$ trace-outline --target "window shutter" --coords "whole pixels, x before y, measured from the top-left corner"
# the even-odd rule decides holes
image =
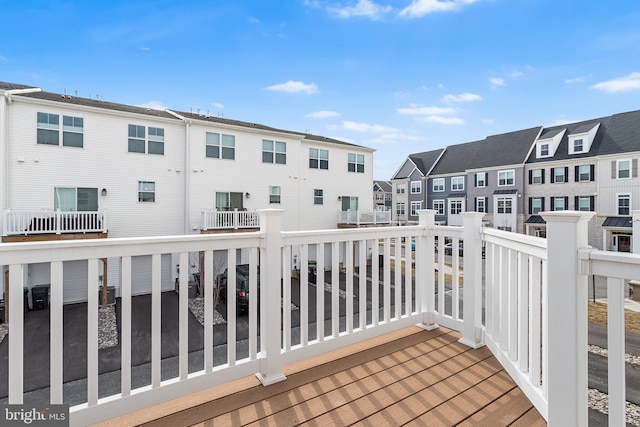
[[[488,197],[484,197],[485,211],[485,213],[488,213],[490,210],[488,201]]]
[[[555,199],[554,197],[550,197],[550,210],[553,211],[554,211],[555,207],[555,202],[554,204]]]
[[[594,212],[595,210],[595,196],[590,196],[590,211]]]
[[[529,170],[528,178],[529,184],[532,184],[532,174],[533,170]]]
[[[478,200],[477,196],[475,199],[474,197],[474,211],[477,212],[477,198]]]
[[[617,176],[616,161],[614,160],[612,160],[611,163],[611,178],[616,180]]]
[[[555,174],[554,172],[555,168],[550,168],[550,182],[553,183],[555,182]]]
[[[637,159],[633,159],[632,162],[632,177],[634,177],[634,178],[638,176],[638,168]]]
[[[528,212],[530,216],[532,213],[532,197],[529,197],[528,200]]]
[[[578,196],[574,196],[574,210],[578,211],[579,209],[580,211],[579,206],[579,198]]]
[[[569,169],[570,168],[566,167],[564,169],[564,182],[569,182],[569,177],[568,173]]]
[[[569,198],[570,197],[566,196],[564,198],[564,206],[565,210],[568,210],[569,205],[568,204]]]
[[[474,174],[474,187],[477,187],[477,174]]]
[[[591,164],[593,165],[590,165],[590,181],[595,181],[595,165]]]
[[[545,199],[543,196],[541,199],[541,211],[545,211]]]
[[[541,176],[542,178],[541,181],[543,185],[545,182],[545,169],[542,169],[541,172]]]
[[[574,176],[574,181],[577,182],[579,181],[579,166],[576,165],[574,168],[574,172],[575,178]]]

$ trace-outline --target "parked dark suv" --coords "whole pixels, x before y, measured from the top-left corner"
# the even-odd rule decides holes
[[[239,312],[248,310],[249,306],[249,285],[250,269],[249,264],[242,264],[240,265],[236,265],[236,304]],[[216,286],[220,286],[220,296],[225,299],[227,294],[228,270],[226,268],[224,272],[216,277]],[[260,277],[260,271],[258,265],[258,278],[257,287],[258,295],[259,297]]]

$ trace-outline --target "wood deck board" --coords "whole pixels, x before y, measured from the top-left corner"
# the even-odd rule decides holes
[[[293,364],[285,368],[287,380],[267,387],[246,381],[247,389],[241,390],[239,386],[231,392],[216,391],[226,386],[220,386],[194,395],[191,407],[180,404],[165,404],[139,411],[134,416],[120,416],[118,425],[138,425],[171,426],[193,425],[203,427],[223,425],[354,425],[402,425],[406,424],[451,425],[462,422],[466,425],[482,424],[499,425],[546,425],[545,421],[519,389],[486,347],[473,350],[457,342],[461,335],[443,328],[428,332],[408,327],[401,331]],[[174,409],[175,413],[167,414],[167,407]],[[203,394],[213,399],[206,401]]]

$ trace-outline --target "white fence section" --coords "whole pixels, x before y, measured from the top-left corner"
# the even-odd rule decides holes
[[[241,211],[237,210],[229,211],[223,211],[203,209],[201,213],[201,229],[205,230],[226,229],[236,229],[259,228],[259,216],[257,211]]]
[[[107,215],[105,210],[95,211],[82,211],[38,210],[31,211],[17,210],[5,210],[3,213],[3,235],[7,236],[18,235],[43,234],[86,233],[107,232]]]
[[[387,210],[387,211],[374,210],[365,212],[348,210],[338,212],[338,223],[341,224],[365,225],[378,224],[390,224],[392,219],[391,215],[391,211]]]
[[[434,226],[435,211],[421,211],[419,226],[292,232],[282,232],[282,210],[260,210],[260,232],[207,235],[1,244],[1,263],[9,269],[9,308],[22,312],[24,266],[30,263],[49,263],[51,269],[50,344],[50,403],[64,403],[62,320],[63,261],[87,260],[89,300],[98,300],[99,258],[119,259],[121,264],[121,392],[107,396],[100,392],[98,336],[98,304],[88,304],[87,401],[71,408],[72,425],[85,425],[255,373],[265,386],[286,379],[282,370],[286,364],[417,323],[428,330],[442,325],[462,332],[461,342],[475,348],[486,344],[551,425],[587,425],[586,274],[609,276],[609,371],[610,425],[624,425],[624,340],[623,297],[624,279],[640,277],[640,256],[596,251],[585,247],[587,212],[543,212],[548,227],[548,240],[482,227],[480,213],[463,213],[464,227]],[[204,264],[204,295],[213,295],[215,265],[222,255],[228,265],[240,264],[240,258],[249,263],[249,306],[260,308],[248,310],[248,338],[237,342],[236,292],[228,292],[226,324],[226,344],[214,342],[212,299],[205,298],[204,345],[198,370],[193,368],[188,346],[188,287],[180,286],[178,314],[171,314],[179,324],[178,368],[171,378],[164,377],[160,323],[162,317],[160,279],[162,254],[172,254],[178,261],[180,283],[188,283],[190,254],[200,254]],[[131,259],[143,255],[151,255],[151,375],[147,385],[135,386],[132,381],[132,328]],[[24,392],[23,316],[13,316],[9,325],[9,403],[22,404]],[[228,283],[236,283],[236,270],[228,269]],[[313,263],[320,268],[315,278],[309,268]]]

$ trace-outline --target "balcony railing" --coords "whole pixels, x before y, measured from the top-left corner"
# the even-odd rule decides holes
[[[240,211],[236,209],[232,211],[223,211],[208,209],[203,209],[201,213],[201,230],[248,229],[255,229],[259,228],[259,216],[257,211]]]
[[[391,210],[381,211],[375,210],[366,212],[360,211],[353,211],[349,210],[347,211],[342,211],[338,212],[338,224],[364,225],[391,224]]]
[[[27,210],[5,210],[3,213],[3,235],[8,236],[42,234],[87,233],[107,233],[107,215],[105,210],[93,211]]]
[[[587,425],[587,274],[608,276],[609,300],[609,425],[623,425],[625,400],[623,280],[640,277],[640,256],[591,250],[586,243],[589,212],[544,212],[549,238],[544,239],[482,227],[482,213],[463,213],[464,227],[435,226],[435,211],[421,211],[419,226],[282,232],[282,210],[260,211],[260,232],[230,234],[53,242],[0,244],[0,258],[9,271],[9,307],[20,314],[23,306],[24,267],[31,263],[50,263],[50,404],[64,403],[63,362],[63,262],[81,258],[87,260],[88,301],[98,301],[100,258],[118,258],[120,262],[121,345],[120,390],[107,397],[99,387],[98,304],[88,304],[88,336],[86,402],[71,407],[72,425],[84,425],[254,374],[266,385],[285,380],[284,365],[417,323],[428,330],[442,325],[461,332],[461,343],[476,348],[486,344],[550,425]],[[249,263],[249,306],[260,308],[248,311],[248,337],[237,344],[236,293],[227,294],[225,362],[214,361],[213,298],[204,298],[203,349],[198,372],[191,371],[188,334],[188,287],[179,287],[179,312],[170,314],[178,323],[178,366],[175,377],[166,378],[163,372],[161,321],[162,254],[174,254],[180,283],[187,283],[191,253],[202,253],[204,271],[213,271],[221,253],[227,265]],[[152,284],[150,312],[151,344],[150,379],[147,386],[132,387],[132,281],[132,259],[145,255],[153,258],[149,279]],[[9,326],[8,403],[23,404],[25,372],[33,367],[24,365],[24,316],[12,316]],[[317,285],[313,287],[308,278],[309,261],[315,261],[319,271]],[[204,274],[204,295],[211,295],[214,289],[214,275]],[[464,240],[464,254],[455,251],[445,258],[445,241],[456,247]],[[290,308],[295,297],[298,306],[295,323]],[[229,269],[228,283],[236,283],[236,270]],[[317,318],[329,301],[328,317]],[[299,274],[299,282],[292,281],[293,270]],[[258,263],[260,267],[260,287],[258,292]],[[315,311],[309,304],[315,298]]]

